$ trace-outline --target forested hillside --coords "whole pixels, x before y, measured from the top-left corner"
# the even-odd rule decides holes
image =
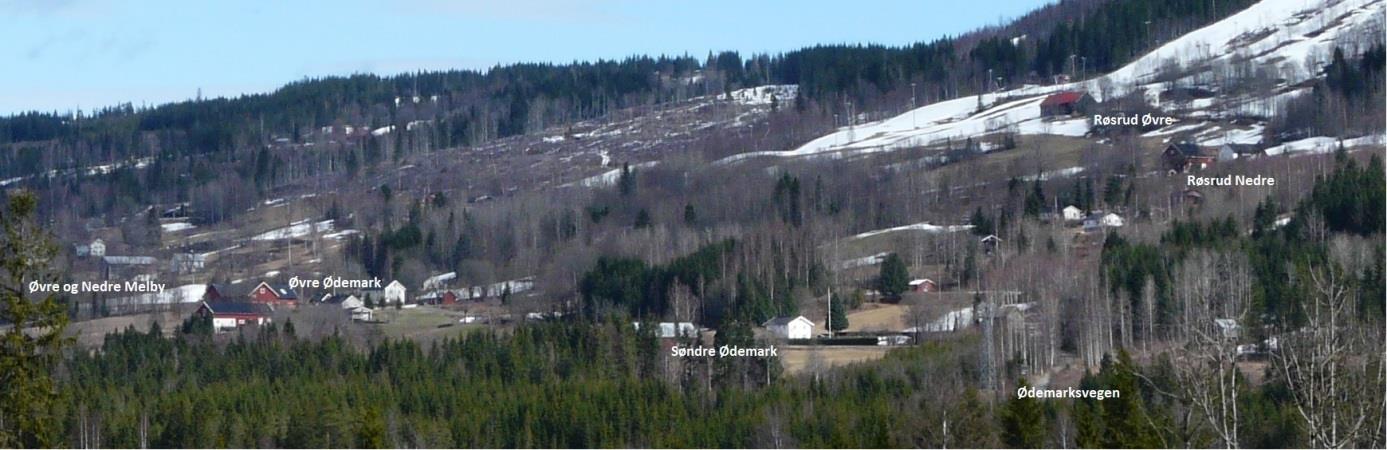
[[[1387,172],[1383,122],[1387,115],[1387,0],[1064,0],[1001,25],[909,45],[825,44],[774,54],[715,53],[388,75],[359,74],[295,81],[271,93],[79,112],[26,113],[0,120],[0,447],[526,447],[1379,448],[1386,445],[1387,325]],[[98,282],[159,284],[150,294],[50,288]],[[1032,386],[1044,393],[1114,391],[1108,398],[1024,396]],[[774,352],[702,357],[687,350]],[[1149,122],[1103,124],[1095,116]]]
[[[1131,0],[1104,2],[1072,0],[1044,8],[1018,21],[1017,29],[999,28],[900,47],[869,45],[823,45],[777,54],[740,55],[734,51],[711,54],[704,60],[688,56],[640,56],[619,60],[565,64],[531,63],[496,67],[486,71],[423,72],[390,76],[362,75],[301,80],[269,93],[150,106],[114,105],[92,111],[23,113],[0,119],[0,181],[74,192],[90,185],[111,199],[88,213],[103,214],[141,203],[186,201],[190,190],[214,182],[254,185],[258,192],[311,177],[339,175],[352,165],[368,166],[438,149],[462,147],[605,115],[629,107],[661,104],[763,84],[800,84],[796,105],[820,116],[867,114],[898,111],[912,104],[941,100],[1025,83],[1048,82],[1055,73],[1079,76],[1111,70],[1165,39],[1218,19],[1251,2],[1183,0],[1160,4]],[[356,161],[320,167],[306,163],[345,148]],[[314,145],[308,159],[284,153]],[[275,168],[297,160],[303,168],[293,172]],[[1054,24],[1038,25],[1042,18],[1054,18]],[[343,133],[344,125],[360,131]]]
[[[509,332],[476,331],[429,344],[388,340],[362,349],[335,335],[314,340],[298,336],[293,319],[217,343],[207,319],[189,318],[168,337],[162,327],[109,334],[99,352],[70,351],[55,371],[59,396],[41,412],[59,417],[20,437],[29,445],[128,447],[599,447],[785,447],[1147,447],[1380,445],[1383,299],[1382,210],[1359,207],[1384,201],[1383,160],[1374,155],[1365,166],[1339,153],[1332,172],[1292,209],[1263,201],[1250,225],[1231,218],[1175,224],[1155,243],[1133,243],[1112,235],[1102,249],[1102,271],[1123,318],[1110,321],[1098,315],[1063,318],[1064,327],[1121,324],[1107,331],[1120,344],[1079,381],[1080,389],[1115,389],[1121,396],[1105,400],[1044,401],[976,389],[989,370],[977,357],[980,335],[966,334],[892,352],[885,359],[814,377],[784,375],[776,358],[672,358],[652,335],[635,332],[625,309],[594,310],[571,321],[521,326]],[[632,312],[671,307],[659,289],[677,280],[717,276],[714,260],[738,245],[728,240],[661,268],[644,269],[640,262],[600,262],[583,283],[585,296],[631,307]],[[1218,345],[1191,341],[1174,353],[1141,350],[1211,329],[1204,315],[1234,314],[1246,328],[1279,339],[1260,382],[1215,371],[1223,362],[1189,365],[1188,358],[1216,357]],[[1355,394],[1321,403],[1313,398],[1330,367],[1343,368],[1327,392]],[[717,345],[757,346],[747,331],[723,326]],[[1009,386],[1027,387],[1025,376],[1008,366]],[[1294,210],[1292,226],[1275,225],[1277,211]],[[1211,408],[1208,401],[1237,404],[1237,415]],[[1215,276],[1233,289],[1210,291]],[[1137,362],[1126,348],[1148,355]],[[1357,247],[1359,238],[1378,242]]]

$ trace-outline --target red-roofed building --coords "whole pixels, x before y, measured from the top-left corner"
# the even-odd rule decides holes
[[[1077,114],[1083,112],[1091,102],[1091,98],[1081,91],[1064,91],[1047,96],[1040,104],[1041,116],[1067,116]]]

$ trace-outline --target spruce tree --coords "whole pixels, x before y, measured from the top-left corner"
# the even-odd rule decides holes
[[[618,180],[618,191],[623,196],[629,196],[635,192],[635,174],[628,163],[623,163]]]
[[[59,446],[61,420],[55,416],[60,394],[52,376],[59,356],[71,340],[64,333],[68,320],[66,309],[52,293],[26,296],[29,282],[56,283],[57,277],[48,271],[48,265],[57,252],[48,235],[34,220],[38,200],[30,193],[21,193],[10,198],[6,207],[0,214],[0,322],[9,325],[0,337],[0,400],[0,447],[6,448]]]
[[[1044,446],[1046,426],[1046,418],[1040,404],[1036,399],[1029,397],[1022,397],[1009,400],[1002,412],[1003,439],[1007,445],[1013,448],[1039,448]],[[1018,381],[1018,387],[1023,388],[1029,387],[1027,380],[1023,378]]]
[[[684,221],[686,225],[692,226],[697,223],[697,214],[693,205],[691,204],[686,204],[683,215]]]
[[[1152,420],[1143,402],[1141,384],[1136,376],[1134,364],[1126,350],[1120,350],[1116,361],[1106,360],[1102,369],[1109,388],[1120,392],[1120,396],[1104,400],[1102,418],[1108,431],[1104,436],[1102,446],[1112,448],[1152,448],[1163,447],[1158,430],[1154,428]],[[1121,432],[1111,432],[1117,430]]]
[[[884,296],[892,297],[896,297],[907,289],[909,284],[909,277],[908,270],[905,264],[898,254],[892,253],[886,257],[880,268],[879,283],[879,289]]]
[[[830,309],[830,330],[836,332],[847,328],[849,324],[843,299],[836,295],[834,295],[831,302]]]

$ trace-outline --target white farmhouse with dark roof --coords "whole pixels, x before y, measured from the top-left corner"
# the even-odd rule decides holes
[[[798,316],[792,317],[784,316],[771,319],[762,325],[775,336],[784,339],[809,339],[813,337],[815,324],[811,321],[803,316]]]

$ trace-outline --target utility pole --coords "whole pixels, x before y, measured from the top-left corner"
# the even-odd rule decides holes
[[[855,116],[853,113],[853,106],[851,101],[845,101],[846,106],[848,115],[848,122],[849,132],[848,139],[849,143],[855,140],[855,133],[854,129],[855,121]]]
[[[985,298],[977,305],[985,308],[983,322],[984,346],[982,358],[983,386],[985,390],[995,390],[994,373],[994,340],[993,319],[995,315],[995,305],[992,300],[992,296],[987,293],[985,280],[986,272],[980,268],[978,274],[979,280],[978,295]],[[994,398],[997,393],[993,392]]]
[[[918,107],[917,103],[916,90],[916,83],[912,81],[911,85],[912,91],[911,111],[912,117],[912,124],[913,128],[918,128],[918,124],[916,119],[917,111],[915,111]]]
[[[828,310],[826,315],[827,317],[826,324],[831,338],[834,334],[832,323],[832,285],[830,285],[828,289]]]

